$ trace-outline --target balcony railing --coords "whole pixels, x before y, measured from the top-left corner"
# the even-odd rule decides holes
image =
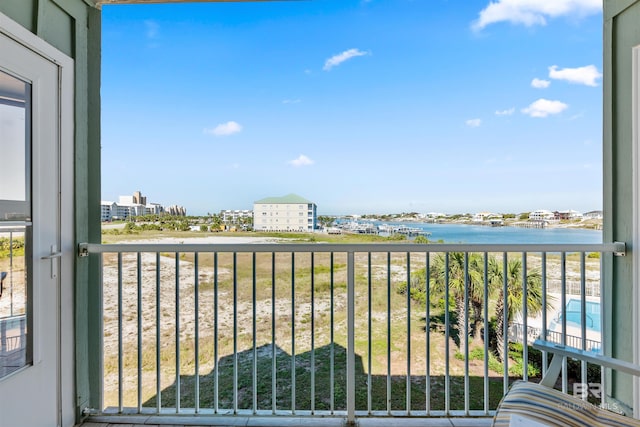
[[[103,297],[103,413],[337,416],[352,421],[357,417],[490,416],[513,380],[534,380],[547,369],[547,358],[529,347],[535,337],[520,333],[517,344],[509,344],[509,324],[520,323],[523,332],[535,323],[544,337],[554,336],[558,342],[587,350],[605,315],[599,302],[601,256],[625,251],[624,244],[513,245],[403,244],[80,244],[80,255],[101,254]],[[561,387],[566,393],[570,381],[587,382],[593,370],[583,363],[575,373],[565,368]],[[580,311],[568,316],[567,303],[577,299]],[[587,322],[589,314],[600,323]],[[569,282],[579,284],[567,292]]]

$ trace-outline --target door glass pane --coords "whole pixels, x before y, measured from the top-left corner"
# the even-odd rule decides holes
[[[31,104],[31,85],[0,70],[0,379],[31,363],[31,307],[30,303],[31,287],[31,229],[31,166]]]
[[[29,271],[30,267],[29,259],[30,225],[6,227],[0,221],[0,287],[1,291],[0,300],[0,378],[5,376],[25,366],[31,362],[31,349],[29,332],[30,326],[30,306],[28,297],[30,293]]]
[[[31,216],[30,189],[30,151],[31,85],[4,72],[0,71],[0,221],[29,220]]]

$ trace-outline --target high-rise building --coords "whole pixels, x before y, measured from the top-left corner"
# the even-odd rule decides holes
[[[147,200],[146,196],[142,196],[142,193],[139,191],[135,191],[133,195],[133,203],[138,204],[145,205],[147,204],[146,200]]]

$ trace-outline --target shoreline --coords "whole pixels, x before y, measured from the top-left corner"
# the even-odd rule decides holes
[[[546,222],[542,225],[535,221],[515,220],[507,220],[502,224],[493,224],[487,221],[457,220],[437,220],[409,219],[382,220],[378,219],[363,219],[362,222],[375,222],[392,224],[397,223],[427,224],[430,225],[460,225],[479,226],[493,228],[500,228],[504,227],[538,229],[570,229],[585,230],[602,231],[602,220],[585,220],[578,222]]]

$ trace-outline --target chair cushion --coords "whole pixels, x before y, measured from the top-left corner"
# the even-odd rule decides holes
[[[505,427],[528,426],[543,427],[547,426],[560,427],[598,427],[602,426],[631,427],[640,427],[640,420],[633,419],[604,409],[554,389],[530,382],[518,381],[511,388],[501,401],[493,421],[493,427]]]

